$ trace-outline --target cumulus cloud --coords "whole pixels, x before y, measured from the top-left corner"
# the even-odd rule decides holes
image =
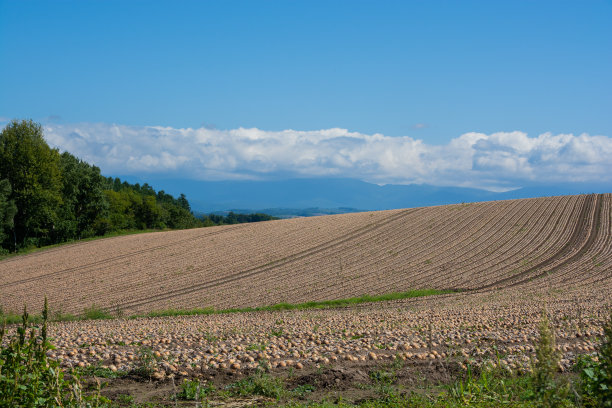
[[[428,145],[424,141],[410,137],[391,137],[380,134],[369,135],[338,128],[310,131],[267,131],[254,128],[220,130],[208,127],[182,129],[156,126],[138,127],[99,123],[78,124],[46,124],[45,136],[50,144],[99,166],[105,174],[136,174],[153,173],[207,180],[326,176],[355,178],[380,184],[407,184],[411,183],[484,188],[499,191],[534,183],[571,182],[612,182],[612,137],[545,133],[533,138],[522,132],[467,133],[452,139],[445,145]]]

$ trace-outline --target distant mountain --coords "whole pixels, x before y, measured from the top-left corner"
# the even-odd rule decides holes
[[[563,185],[531,186],[503,193],[497,193],[479,189],[456,187],[442,187],[427,185],[387,185],[381,186],[353,179],[314,178],[271,181],[199,181],[184,179],[171,179],[144,177],[118,176],[130,182],[148,183],[156,189],[177,196],[184,192],[194,211],[206,213],[227,211],[231,210],[245,212],[261,211],[286,216],[322,214],[428,206],[458,203],[586,193],[612,192],[612,186],[602,185],[569,184]]]

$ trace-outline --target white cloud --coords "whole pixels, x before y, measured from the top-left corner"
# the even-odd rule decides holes
[[[244,128],[221,130],[211,128],[181,129],[166,127],[137,127],[96,123],[77,124],[48,124],[44,133],[49,143],[100,167],[105,174],[130,174],[159,173],[199,179],[264,179],[282,176],[298,177],[327,176],[356,178],[380,184],[391,183],[400,184],[419,183],[473,187],[501,190],[536,182],[612,182],[612,137],[545,133],[533,138],[519,131],[488,134],[466,133],[441,146],[428,145],[424,141],[408,137],[390,137],[379,134],[368,135],[337,128],[312,131],[285,130],[276,132]]]

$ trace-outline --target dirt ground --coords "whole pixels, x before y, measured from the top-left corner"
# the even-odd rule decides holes
[[[381,394],[381,386],[394,385],[400,394],[417,393],[429,393],[443,390],[445,384],[450,384],[465,376],[465,372],[457,363],[440,361],[427,362],[377,363],[372,362],[346,363],[314,369],[296,370],[269,370],[266,374],[274,378],[281,378],[287,391],[306,390],[301,393],[293,393],[290,400],[303,402],[340,401],[358,403],[367,400],[379,398]],[[125,405],[151,403],[157,406],[195,406],[195,401],[182,401],[172,397],[181,390],[180,384],[189,378],[177,376],[160,381],[149,380],[143,377],[131,375],[123,378],[111,379],[98,379],[102,385],[102,395],[118,403],[125,401]],[[255,370],[239,372],[227,370],[210,370],[197,379],[205,384],[212,384],[216,390],[223,390],[243,379],[256,374]],[[208,401],[210,406],[224,406],[231,407],[254,406],[286,402],[290,399],[281,400],[255,395],[237,398],[223,398],[213,395]],[[87,378],[87,382],[90,387],[95,387],[96,378]]]

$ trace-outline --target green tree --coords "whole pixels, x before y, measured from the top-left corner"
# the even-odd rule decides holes
[[[63,152],[60,159],[62,174],[62,195],[63,199],[62,212],[62,222],[65,227],[65,236],[58,239],[61,240],[86,237],[94,235],[94,226],[97,220],[104,217],[108,209],[108,202],[103,191],[103,184],[105,180],[101,175],[98,167],[90,165],[67,152]]]
[[[0,243],[6,248],[10,248],[10,235],[13,228],[13,221],[16,211],[16,207],[13,201],[10,201],[11,187],[8,180],[0,180]]]
[[[41,125],[29,120],[13,120],[0,132],[0,179],[7,179],[12,188],[9,199],[14,202],[17,210],[14,219],[13,231],[18,245],[33,243],[37,245],[48,243],[58,220],[57,212],[62,202],[61,189],[60,157],[57,149],[51,149],[43,138],[43,131]]]
[[[190,212],[191,210],[189,203],[186,197],[182,192],[177,200],[178,206]]]

